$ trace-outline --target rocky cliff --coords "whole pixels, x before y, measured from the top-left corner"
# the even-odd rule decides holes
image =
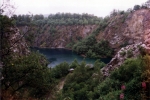
[[[150,25],[150,9],[141,9],[139,10],[138,10],[122,14],[118,14],[109,18],[108,23],[103,30],[100,30],[100,31],[96,37],[98,42],[99,41],[103,39],[108,40],[109,40],[110,43],[112,48],[116,49],[117,52],[121,47],[123,47],[128,45],[135,44],[141,42],[145,43],[145,47],[148,49],[150,49],[148,43],[149,45],[149,35],[150,29],[149,31]],[[34,26],[30,27],[32,31],[29,32],[27,39],[30,40],[30,45],[33,46],[38,47],[57,48],[64,48],[69,45],[71,45],[71,46],[78,41],[82,40],[84,38],[90,34],[97,28],[98,28],[98,25],[50,25],[46,24],[42,26]]]
[[[112,21],[108,26],[103,33],[99,34],[102,37],[100,38],[104,38],[110,40],[111,46],[117,49],[118,49],[116,54],[112,59],[102,70],[102,71],[105,76],[109,76],[110,72],[116,68],[120,67],[121,63],[122,65],[124,61],[129,58],[133,58],[136,57],[142,52],[141,50],[142,48],[145,52],[150,53],[150,9],[142,9],[137,11],[136,11],[128,15],[124,22],[124,23],[120,24],[122,23],[118,20],[122,17],[121,16],[117,16],[113,19],[116,21]],[[121,47],[122,43],[123,45],[125,42],[126,46],[125,47]]]
[[[33,30],[29,33],[28,34],[28,39],[29,37],[32,42],[30,42],[30,45],[34,47],[51,48],[66,48],[66,46],[73,46],[72,44],[78,41],[79,41],[84,38],[90,34],[96,29],[97,25],[70,25],[72,26],[67,25],[63,25],[59,26],[60,25],[55,26],[51,26],[45,25],[41,27],[39,27],[35,26],[30,28],[32,29],[30,30]]]
[[[12,53],[15,57],[16,54],[18,56],[19,55],[20,56],[28,54],[30,52],[27,44],[23,35],[24,34],[21,34],[19,29],[16,27],[12,27],[14,28],[10,28],[10,31],[12,31],[12,35],[11,33],[10,37],[8,41],[10,42],[10,49]]]
[[[148,50],[149,45],[148,44],[149,42],[148,37],[149,39],[150,27],[150,9],[141,9],[128,14],[127,16],[122,15],[118,15],[114,17],[110,20],[110,22],[103,32],[102,31],[99,35],[99,39],[105,39],[110,41],[112,47],[115,48],[119,48],[123,46],[128,45],[135,44],[140,42],[145,43],[145,44]]]
[[[123,64],[125,60],[130,58],[134,58],[141,54],[143,51],[141,50],[144,50],[142,42],[138,43],[130,45],[129,45],[120,49],[112,59],[106,66],[101,69],[102,72],[104,76],[109,76],[110,74],[110,72],[119,67]]]

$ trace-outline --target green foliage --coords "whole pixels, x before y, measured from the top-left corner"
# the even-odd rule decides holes
[[[127,82],[134,78],[135,77],[140,76],[142,72],[142,64],[141,66],[142,61],[139,57],[138,59],[127,59],[121,67],[120,65],[120,68],[112,73],[111,76],[111,78],[117,79],[123,82]]]
[[[2,62],[6,56],[9,55],[11,54],[9,53],[11,53],[9,49],[10,47],[10,41],[9,41],[11,33],[12,34],[14,34],[14,30],[10,30],[10,26],[11,27],[15,26],[13,24],[13,20],[7,17],[8,16],[0,15],[0,55]]]
[[[69,98],[73,100],[88,100],[95,99],[98,94],[95,91],[96,86],[98,85],[99,81],[102,77],[101,73],[100,72],[100,66],[98,65],[102,65],[100,61],[99,63],[98,59],[94,65],[94,70],[89,68],[90,67],[85,67],[85,62],[83,62],[79,65],[75,60],[71,65],[75,66],[76,63],[75,71],[74,69],[73,73],[69,74],[66,79],[65,86],[64,84],[63,90],[61,96],[62,99]],[[58,98],[60,98],[59,96]]]
[[[29,15],[20,15],[16,16],[18,15],[13,15],[12,18],[14,19],[17,26],[23,26],[31,24],[32,17]]]
[[[35,15],[31,17],[30,15],[15,15],[12,17],[16,20],[16,24],[19,26],[27,25],[31,24],[31,23],[35,25],[42,26],[43,24],[47,24],[55,26],[56,25],[84,25],[91,24],[91,25],[95,24],[99,24],[102,19],[102,18],[97,17],[93,15],[85,14],[78,14],[64,13],[66,14],[62,13],[58,13],[56,14],[51,14],[47,17],[49,18],[47,18],[42,15]]]
[[[110,46],[109,48],[109,42],[105,40],[102,40],[95,45],[95,50],[96,54],[103,56],[109,57],[113,54],[113,50],[112,50]]]
[[[138,59],[129,59],[125,61],[123,65],[119,66],[121,67],[115,71],[111,74],[110,78],[114,80],[118,80],[120,83],[120,85],[126,83],[126,88],[124,92],[126,100],[132,99],[136,100],[140,100],[141,83],[142,80],[141,75],[143,71],[142,67],[143,67],[142,63],[142,59],[140,58],[136,58]]]
[[[97,60],[96,60],[94,64],[94,68],[95,68],[99,67],[100,70],[102,68],[106,65],[103,61],[102,63],[99,59]],[[98,70],[98,69],[97,68],[97,70]]]
[[[126,55],[126,51],[124,51],[120,52],[121,57],[122,56],[125,56]]]
[[[119,95],[121,94],[121,90],[116,91],[108,92],[108,94],[104,96],[102,96],[98,99],[101,100],[119,100]]]
[[[139,10],[140,9],[140,5],[135,5],[133,9],[134,10]]]
[[[72,42],[68,44],[67,43],[66,48],[71,48],[72,50],[72,46],[76,43]]]
[[[127,57],[129,58],[133,56],[133,54],[132,50],[128,50],[127,53]]]
[[[75,58],[74,61],[70,64],[70,68],[75,68],[79,66],[78,62]]]
[[[25,36],[26,41],[29,43],[33,43],[34,38],[35,38],[33,33],[31,32],[29,33],[27,33],[29,34]]]
[[[126,19],[129,14],[128,12],[124,12],[123,14],[122,21],[120,22],[124,23]],[[127,45],[125,41],[124,47],[126,45]]]
[[[144,66],[144,69],[143,67],[144,73],[142,73],[142,78],[143,76],[144,81],[149,82],[150,82],[150,56],[149,55],[145,55],[143,59],[144,59],[144,64],[143,62]]]
[[[31,51],[30,55],[20,57],[9,61],[7,60],[4,62],[5,66],[2,72],[4,78],[2,81],[2,85],[3,89],[8,90],[12,90],[12,94],[13,93],[19,92],[23,94],[25,93],[22,91],[26,90],[29,94],[28,96],[39,98],[41,98],[48,92],[53,88],[54,82],[53,78],[51,76],[50,69],[46,67],[47,61],[44,56],[41,55],[37,53],[32,53]]]
[[[121,93],[124,93],[125,99],[126,100],[132,100],[130,99],[137,100],[141,100],[141,89],[142,91],[141,84],[142,79],[141,75],[143,71],[143,65],[142,63],[143,61],[140,57],[135,59],[130,59],[126,60],[124,64],[122,65],[117,69],[111,73],[110,77],[107,77],[105,80],[101,80],[98,84],[95,84],[98,86],[96,86],[92,96],[94,99],[105,100],[118,100]],[[125,90],[121,90],[121,86],[124,84],[126,86]],[[103,78],[102,76],[101,79]]]
[[[2,90],[5,91],[10,91],[12,95],[13,94],[19,93],[18,97],[19,96],[21,98],[30,97],[42,99],[46,97],[44,96],[48,93],[49,93],[56,89],[55,88],[60,79],[68,74],[69,71],[67,70],[70,68],[68,63],[64,62],[58,65],[54,68],[51,68],[51,69],[47,67],[48,62],[47,61],[43,55],[41,55],[38,53],[31,52],[29,55],[14,59],[13,60],[5,59],[4,64],[5,66],[2,72],[4,78],[2,81]],[[78,64],[76,60],[73,63],[77,65]]]
[[[104,96],[110,93],[111,92],[120,90],[120,82],[118,80],[114,80],[110,78],[105,79],[102,83],[99,84],[97,88],[98,88],[98,92],[99,92],[101,96],[99,97]]]
[[[57,32],[56,28],[52,27],[51,27],[49,31],[51,33],[56,33]],[[45,28],[45,30],[46,30],[46,29]]]
[[[73,51],[77,52],[79,54],[84,54],[88,57],[95,58],[105,57],[109,57],[112,56],[113,52],[113,48],[112,50],[109,46],[109,42],[104,40],[102,40],[99,42],[97,42],[94,35],[91,35],[89,36],[81,41],[82,42],[77,42],[73,47]]]
[[[62,63],[56,66],[52,69],[52,74],[54,78],[61,78],[67,75],[69,73],[68,69],[69,71],[69,64],[65,62]]]
[[[83,62],[75,68],[74,72],[68,75],[66,79],[66,80],[61,96],[62,99],[67,98],[69,98],[73,100],[98,100],[118,100],[121,93],[124,93],[125,99],[126,100],[141,100],[141,89],[142,91],[141,85],[142,79],[141,75],[143,72],[143,61],[141,57],[134,59],[127,59],[124,63],[123,65],[122,65],[117,69],[112,72],[110,76],[105,79],[103,79],[103,77],[100,72],[100,69],[105,65],[98,60],[97,60],[94,65],[94,69],[90,69],[87,67],[85,67],[85,63]],[[121,90],[121,86],[124,84],[125,86],[125,90]]]

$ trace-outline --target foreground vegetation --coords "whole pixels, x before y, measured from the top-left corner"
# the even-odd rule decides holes
[[[7,99],[12,98],[16,100],[25,99],[31,99],[29,98],[36,99],[42,99],[46,98],[47,94],[49,96],[54,90],[55,92],[55,88],[61,78],[65,76],[70,72],[68,70],[70,65],[64,62],[52,69],[48,68],[47,65],[48,63],[45,57],[37,52],[32,52],[28,55],[27,55],[10,60],[12,58],[6,59],[3,61],[4,65],[2,72],[3,78],[5,79],[2,79],[2,97],[3,99]]]
[[[46,60],[43,55],[41,55],[38,53],[32,53],[31,51],[30,55],[19,58],[9,61],[4,62],[5,66],[2,71],[4,79],[2,81],[2,95],[3,99],[13,98],[14,100],[21,99],[30,99],[28,98],[36,99],[34,98],[43,100],[51,96],[50,100],[52,99],[57,100],[94,100],[115,100],[119,99],[120,94],[124,94],[124,100],[141,100],[141,98],[144,98],[147,89],[142,88],[141,83],[144,82],[149,82],[150,75],[149,70],[150,56],[147,55],[143,57],[133,58],[128,59],[118,68],[113,71],[109,77],[104,77],[100,70],[102,68],[106,65],[98,60],[94,63],[93,67],[87,65],[84,61],[79,64],[75,59],[70,65],[65,62],[60,64],[53,68],[48,68],[46,65]],[[63,89],[57,92],[57,85],[60,81],[60,80],[65,77],[65,83]],[[69,68],[74,68],[74,72],[69,72]]]
[[[65,100],[63,99],[72,100],[117,100],[120,98],[120,94],[123,94],[124,96],[124,100],[144,100],[144,91],[141,85],[141,84],[147,76],[141,76],[144,74],[145,68],[146,68],[144,63],[145,59],[149,58],[149,56],[145,56],[144,58],[141,57],[129,59],[126,60],[123,65],[122,65],[111,73],[110,77],[105,78],[100,71],[100,69],[102,66],[100,67],[101,64],[97,62],[97,64],[96,62],[93,69],[92,69],[88,67],[85,67],[85,63],[83,62],[75,68],[74,72],[70,74],[68,74],[64,87],[61,93],[59,94],[58,99],[59,100]]]

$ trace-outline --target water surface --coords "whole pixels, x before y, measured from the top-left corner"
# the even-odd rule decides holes
[[[62,49],[58,48],[54,49],[44,48],[34,48],[32,49],[37,50],[41,53],[46,56],[46,57],[50,63],[48,66],[49,67],[54,67],[59,64],[65,61],[68,63],[70,63],[76,59],[79,63],[83,61],[84,61],[88,64],[94,64],[94,62],[98,59],[86,58],[85,58],[79,55],[74,52],[72,52],[72,50],[63,49],[61,48]],[[99,60],[104,61],[102,62],[107,63],[112,59],[110,58],[103,58]]]

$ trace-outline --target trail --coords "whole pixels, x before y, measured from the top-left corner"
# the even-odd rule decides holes
[[[56,96],[54,96],[62,90],[66,80],[66,77],[65,77],[63,78],[62,78],[58,84],[57,86],[56,84],[56,90],[49,94],[47,98],[47,100],[56,100]]]
[[[66,78],[62,78],[58,85],[57,86],[57,90],[58,88],[57,92],[61,92],[59,91],[62,90],[65,82],[66,80]]]

